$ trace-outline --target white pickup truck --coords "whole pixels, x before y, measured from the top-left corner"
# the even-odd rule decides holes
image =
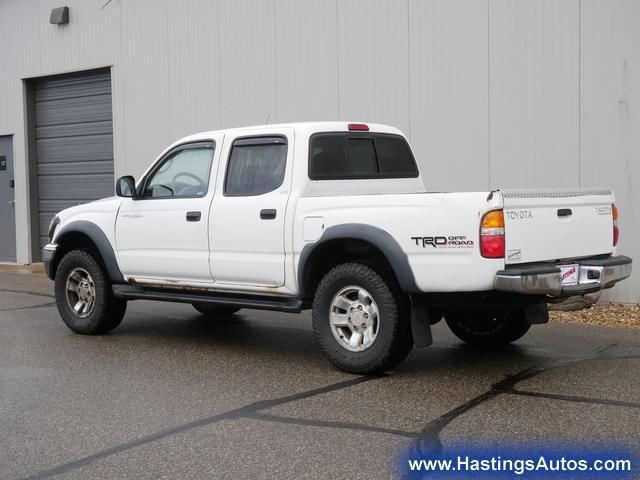
[[[244,307],[294,312],[312,308],[313,328],[322,350],[334,365],[347,371],[360,373],[384,370],[404,359],[412,347],[431,344],[431,325],[444,318],[453,332],[464,341],[488,344],[512,342],[524,335],[532,324],[548,322],[547,303],[608,288],[631,274],[631,258],[616,255],[617,213],[610,188],[516,189],[461,193],[427,192],[408,142],[398,129],[384,125],[340,122],[318,122],[260,126],[207,132],[186,137],[169,146],[136,182],[132,176],[121,177],[116,184],[117,196],[64,210],[53,218],[43,253],[47,275],[55,281],[55,297],[60,315],[69,328],[80,334],[102,334],[119,326],[129,300],[144,299],[190,303],[206,316],[229,315]]]

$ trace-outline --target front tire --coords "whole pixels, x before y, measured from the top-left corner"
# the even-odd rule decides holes
[[[468,343],[478,345],[504,345],[514,342],[526,334],[530,327],[522,309],[511,309],[507,310],[470,310],[450,311],[445,313],[445,320],[452,332],[460,339]]]
[[[312,316],[314,333],[322,350],[332,364],[345,371],[360,374],[380,372],[392,367],[403,360],[409,353],[413,345],[406,304],[402,295],[392,282],[387,281],[371,267],[357,263],[344,263],[335,267],[326,274],[317,288],[313,304]]]
[[[67,253],[62,259],[57,269],[55,279],[55,297],[58,310],[65,324],[73,331],[80,334],[96,335],[106,333],[116,328],[121,322],[126,310],[126,300],[115,298],[112,293],[110,282],[104,273],[96,257],[87,251],[83,250],[74,250]]]

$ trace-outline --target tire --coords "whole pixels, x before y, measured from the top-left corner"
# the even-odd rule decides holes
[[[406,358],[413,345],[407,303],[395,284],[386,280],[370,266],[357,263],[344,263],[335,267],[326,274],[317,287],[312,308],[312,320],[315,336],[324,354],[334,366],[347,372],[361,374],[381,372],[394,366]],[[336,302],[343,306],[352,305],[347,308],[337,308]],[[336,327],[337,322],[331,322],[334,317],[342,326]],[[357,332],[360,336],[353,337]],[[362,292],[362,299],[358,296]],[[354,346],[349,343],[353,340]]]
[[[55,297],[58,310],[65,324],[73,331],[79,334],[95,335],[106,333],[116,328],[121,322],[126,310],[126,300],[115,298],[112,294],[110,281],[104,272],[98,260],[94,254],[84,250],[72,250],[63,257],[56,272],[55,281]],[[77,306],[79,301],[85,305],[78,312],[72,307],[72,303]]]
[[[460,339],[470,344],[483,345],[504,345],[514,342],[526,334],[531,325],[526,321],[523,310],[519,309],[510,310],[481,310],[449,311],[445,313],[445,320],[452,332]]]
[[[230,306],[225,306],[209,304],[199,303],[194,303],[193,306],[197,311],[206,316],[214,317],[219,316],[226,316],[231,315],[237,312],[241,309],[240,307]]]

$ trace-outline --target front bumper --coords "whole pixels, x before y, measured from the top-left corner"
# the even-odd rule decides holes
[[[495,282],[495,288],[500,291],[536,295],[546,295],[552,297],[565,297],[577,295],[582,295],[613,287],[618,282],[630,276],[632,260],[627,256],[604,257],[590,258],[551,265],[539,266],[527,266],[510,268],[497,272]],[[577,285],[563,286],[560,265],[577,264],[579,268]]]
[[[48,244],[43,247],[42,254],[42,260],[43,258],[45,272],[50,279],[53,280],[55,275],[52,270],[52,264],[58,245],[56,244]]]

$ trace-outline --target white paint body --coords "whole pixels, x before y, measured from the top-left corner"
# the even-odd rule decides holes
[[[203,287],[213,290],[256,292],[295,296],[299,293],[298,264],[303,247],[318,241],[325,230],[333,226],[356,223],[375,227],[389,233],[405,253],[419,289],[425,292],[460,292],[493,290],[496,273],[510,263],[550,261],[613,253],[611,205],[614,199],[610,191],[601,189],[594,193],[587,190],[515,190],[504,192],[429,193],[425,189],[421,178],[370,180],[309,180],[307,168],[310,136],[318,132],[349,131],[347,122],[315,122],[254,127],[207,132],[186,137],[168,147],[156,161],[175,146],[192,141],[215,141],[215,148],[208,193],[204,198],[135,200],[116,197],[68,209],[58,214],[61,220],[57,234],[65,224],[77,220],[91,221],[104,231],[115,252],[119,266],[126,280],[141,283]],[[267,194],[249,197],[224,197],[223,187],[231,145],[236,138],[249,135],[281,135],[287,138],[288,150],[284,181],[280,187]],[[479,248],[480,219],[487,211],[505,208],[507,250],[520,250],[520,257],[511,260],[482,258]],[[473,243],[459,247],[435,248],[415,238],[428,236],[461,237]],[[402,135],[400,129],[369,123],[370,131]],[[202,211],[202,221],[190,223],[185,221],[186,211]],[[276,220],[260,220],[261,209],[277,209]],[[575,214],[567,218],[557,217],[558,208],[571,208]]]

